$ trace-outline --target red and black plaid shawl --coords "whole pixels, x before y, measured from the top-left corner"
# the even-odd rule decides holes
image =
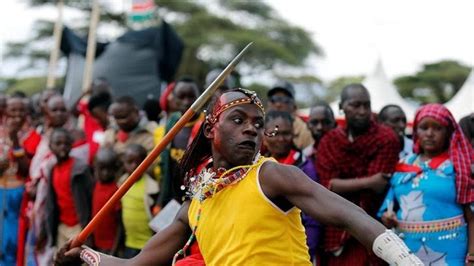
[[[397,162],[400,148],[400,144],[398,138],[392,129],[385,126],[379,125],[374,121],[372,121],[369,130],[364,134],[355,138],[353,142],[348,141],[347,129],[339,127],[327,133],[322,139],[318,147],[318,156],[316,161],[318,174],[322,185],[328,187],[330,180],[334,178],[350,179],[357,178],[364,178],[379,173],[392,173]],[[374,217],[383,200],[382,195],[378,195],[371,191],[360,191],[360,192],[341,195],[362,208],[372,216]],[[333,227],[329,226],[325,230],[324,244],[326,250],[331,251],[339,249],[351,236],[346,232]]]
[[[447,108],[440,104],[428,104],[421,107],[416,113],[414,123],[414,132],[416,133],[417,126],[422,119],[426,117],[430,117],[436,120],[444,126],[448,127],[452,132],[449,148],[449,156],[454,166],[456,174],[456,180],[457,202],[460,204],[464,204],[474,202],[474,183],[471,177],[471,164],[473,161],[473,151],[469,142],[463,134],[461,128]],[[414,133],[414,153],[421,153],[419,141]]]

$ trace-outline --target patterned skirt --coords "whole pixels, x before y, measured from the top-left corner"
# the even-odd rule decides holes
[[[425,265],[430,265],[434,266],[439,265],[465,265],[464,261],[466,256],[468,241],[467,226],[462,215],[446,219],[426,222],[403,222],[399,221],[399,225],[397,229],[397,233],[404,241],[409,248],[413,252],[422,260]]]

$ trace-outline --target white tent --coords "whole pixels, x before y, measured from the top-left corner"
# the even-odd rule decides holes
[[[444,105],[451,111],[451,112],[458,122],[461,118],[474,112],[474,67],[463,85],[453,98]]]
[[[371,107],[373,112],[379,112],[384,105],[393,104],[399,105],[405,112],[408,121],[413,121],[416,107],[402,98],[395,87],[388,78],[383,67],[381,60],[379,59],[376,64],[374,71],[364,79],[363,84],[368,90],[371,98]],[[332,109],[337,119],[344,117],[339,111],[339,99],[329,104]],[[299,113],[303,115],[309,115],[309,109],[302,109]]]
[[[393,104],[397,105],[401,107],[405,113],[409,121],[413,120],[416,109],[416,107],[402,98],[393,84],[388,78],[383,67],[381,59],[379,59],[376,64],[375,68],[372,74],[366,77],[363,84],[368,90],[370,94],[372,111],[378,113],[384,106],[389,104]]]

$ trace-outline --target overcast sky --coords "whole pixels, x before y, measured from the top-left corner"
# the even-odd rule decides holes
[[[373,69],[377,58],[382,58],[388,76],[392,78],[404,74],[411,74],[418,70],[422,64],[443,59],[453,59],[458,60],[470,66],[474,66],[474,36],[473,32],[474,20],[474,0],[399,0],[395,1],[377,0],[363,0],[351,1],[333,0],[329,1],[315,0],[267,0],[285,19],[304,28],[311,33],[316,42],[324,49],[325,57],[310,61],[310,69],[324,80],[329,80],[342,75],[353,75],[366,74]],[[33,20],[39,17],[48,18],[56,18],[54,10],[49,9],[32,10],[25,5],[23,0],[0,0],[0,43],[23,39],[30,33]],[[66,16],[70,19],[77,18],[79,14],[67,11]],[[1,76],[9,72],[2,63]]]

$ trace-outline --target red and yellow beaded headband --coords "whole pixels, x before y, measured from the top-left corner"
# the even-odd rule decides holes
[[[243,93],[246,97],[244,98],[238,98],[214,109],[213,113],[206,116],[206,120],[211,124],[215,124],[216,123],[219,116],[221,114],[228,109],[235,106],[245,104],[254,104],[261,109],[261,110],[265,115],[264,107],[261,101],[258,97],[256,93],[256,92],[241,88],[238,88],[234,91]]]

